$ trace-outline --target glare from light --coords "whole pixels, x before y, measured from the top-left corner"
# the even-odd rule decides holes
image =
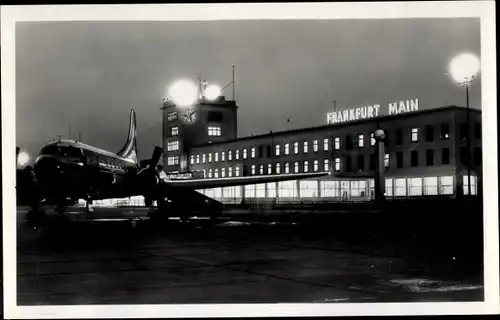
[[[174,104],[179,107],[186,107],[192,105],[198,98],[199,91],[197,85],[193,82],[189,80],[179,80],[171,85],[168,90],[168,94]]]
[[[204,94],[205,98],[209,100],[214,100],[216,99],[220,96],[221,92],[221,88],[217,85],[212,85],[214,84],[207,86],[206,90],[205,88]]]
[[[21,168],[22,167],[26,166],[30,159],[29,155],[25,152],[20,152],[18,155],[18,164]]]
[[[451,76],[454,81],[459,84],[464,84],[470,82],[480,70],[480,62],[479,58],[475,55],[471,53],[461,53],[455,57],[450,61],[449,70]]]

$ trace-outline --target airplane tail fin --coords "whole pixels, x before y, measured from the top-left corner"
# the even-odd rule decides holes
[[[122,157],[132,160],[137,164],[138,163],[137,152],[137,136],[136,119],[136,115],[134,110],[132,109],[130,114],[130,118],[129,129],[127,140],[125,144],[122,148],[117,154]]]

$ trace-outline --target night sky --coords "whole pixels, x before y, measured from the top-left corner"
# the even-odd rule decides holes
[[[67,136],[70,124],[73,138],[81,131],[84,142],[112,151],[118,151],[126,140],[130,108],[137,110],[139,158],[149,158],[155,144],[161,145],[161,121],[159,108],[167,86],[176,79],[186,77],[196,80],[197,76],[224,86],[231,81],[231,67],[236,65],[236,99],[239,106],[239,136],[326,124],[325,113],[331,111],[335,99],[338,109],[380,104],[384,114],[389,102],[418,98],[420,109],[464,104],[465,96],[463,89],[452,83],[446,73],[450,58],[464,50],[480,54],[480,34],[479,19],[410,19],[392,20],[375,20],[218,21],[214,22],[83,22],[21,23],[16,24],[16,144],[34,157],[42,146],[59,134]],[[472,107],[480,108],[480,78],[471,88]],[[226,96],[232,100],[232,90],[228,89]]]

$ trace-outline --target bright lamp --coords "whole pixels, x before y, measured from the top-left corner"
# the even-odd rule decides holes
[[[23,167],[29,162],[30,158],[29,155],[25,152],[20,152],[18,155],[18,159],[17,159],[19,167]]]
[[[221,92],[221,88],[217,85],[210,85],[205,89],[204,94],[205,98],[209,100],[214,100],[218,98]]]
[[[189,80],[179,80],[171,85],[168,90],[168,94],[174,104],[179,107],[186,107],[192,105],[198,98],[198,88],[195,83]]]
[[[479,58],[475,55],[471,53],[461,53],[452,59],[449,66],[449,71],[452,78],[456,83],[461,84],[468,82],[470,82],[479,71],[480,69],[480,62]]]

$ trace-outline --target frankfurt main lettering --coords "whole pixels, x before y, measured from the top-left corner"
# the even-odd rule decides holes
[[[374,105],[361,107],[348,109],[337,111],[327,113],[327,124],[334,124],[357,120],[371,118],[380,116],[380,107],[379,103]],[[408,112],[418,111],[418,98],[413,100],[409,100],[397,102],[389,103],[388,106],[388,115],[395,115]]]

